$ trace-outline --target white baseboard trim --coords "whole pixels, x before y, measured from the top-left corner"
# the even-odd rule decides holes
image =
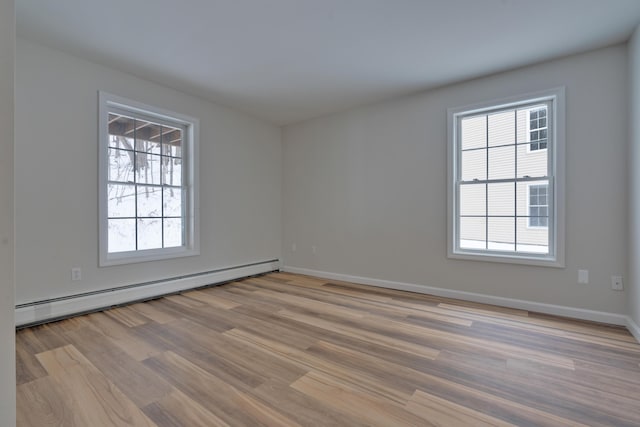
[[[626,326],[630,333],[635,337],[638,342],[640,342],[640,326],[636,323],[634,321],[630,316],[626,316]]]
[[[413,292],[500,306],[517,309],[578,319],[617,325],[628,326],[631,319],[624,315],[619,314],[578,308],[496,296],[422,285],[384,280],[315,270],[290,266],[284,266],[282,271],[318,277],[386,288]],[[636,339],[640,336],[632,331]],[[635,324],[636,332],[640,332]]]
[[[147,299],[200,287],[278,270],[281,264],[277,259],[234,267],[223,268],[203,273],[198,273],[165,280],[160,280],[113,289],[99,291],[53,299],[51,300],[16,305],[15,318],[16,326],[22,326],[96,310],[130,302]]]

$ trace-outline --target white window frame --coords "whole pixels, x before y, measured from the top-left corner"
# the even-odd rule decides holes
[[[546,187],[547,194],[547,198],[549,197],[549,193],[548,184],[527,184],[527,204],[526,208],[528,214],[531,215],[531,187]],[[546,226],[539,226],[531,225],[531,221],[532,217],[529,216],[527,223],[527,229],[538,229],[542,230],[544,229],[548,229],[548,225]],[[549,207],[548,200],[546,205],[534,205],[535,207],[539,207],[546,206],[548,211]]]
[[[199,120],[195,118],[156,107],[137,102],[105,92],[99,91],[98,143],[99,157],[98,171],[99,221],[99,266],[105,266],[162,260],[174,258],[199,255],[200,251],[199,246],[198,158]],[[135,117],[183,126],[186,131],[183,137],[182,157],[183,171],[183,184],[186,190],[183,215],[184,241],[181,247],[162,248],[108,253],[108,199],[107,194],[109,159],[109,146],[108,117],[111,110],[125,111],[131,113]]]
[[[565,87],[558,88],[460,107],[448,109],[448,200],[447,207],[448,229],[448,257],[454,259],[520,264],[562,268],[565,264]],[[459,188],[458,179],[459,163],[459,119],[465,116],[492,111],[504,110],[524,105],[532,105],[537,102],[550,102],[551,110],[547,115],[548,140],[546,153],[548,157],[548,194],[550,206],[549,235],[549,254],[541,254],[493,251],[460,248],[458,235],[459,225],[459,208],[458,204]]]

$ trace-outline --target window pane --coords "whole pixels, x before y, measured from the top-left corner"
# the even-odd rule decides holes
[[[531,228],[528,222],[530,218],[518,218],[517,222],[518,228],[517,233],[518,239],[516,250],[519,252],[524,252],[542,254],[547,254],[549,250],[549,234],[547,228]]]
[[[114,114],[109,114],[108,120],[109,122],[108,128],[109,138],[109,146],[120,148],[125,148],[133,150],[134,146],[133,143],[133,139],[135,124],[135,120],[130,118]]]
[[[171,217],[182,217],[182,208],[183,198],[181,189],[167,188],[163,188],[164,196],[163,200],[164,216]]]
[[[111,218],[116,217],[135,217],[136,212],[135,189],[135,185],[128,185],[108,184],[108,211],[107,215]]]
[[[160,156],[137,152],[136,153],[136,182],[143,184],[160,184],[161,169]]]
[[[109,135],[109,147],[126,150],[134,150],[134,139],[121,136]]]
[[[136,234],[135,219],[108,219],[108,252],[119,252],[132,251],[136,250]]]
[[[175,128],[163,127],[163,135],[162,139],[163,145],[163,155],[175,157],[182,157],[181,146],[182,148],[182,130]]]
[[[136,151],[138,151],[153,154],[161,154],[161,126],[153,123],[140,121],[135,121],[138,128],[135,133],[136,143]]]
[[[505,251],[515,251],[515,218],[500,218],[488,217],[488,250]]]
[[[137,217],[162,217],[162,187],[138,186],[137,189]]]
[[[504,215],[515,216],[515,183],[492,183],[488,185],[488,215],[492,216],[499,215]]]
[[[527,134],[528,127],[529,123],[529,109],[520,109],[516,111],[517,123],[516,121],[517,129],[517,143],[524,143],[529,141]]]
[[[486,188],[485,184],[469,184],[460,186],[460,215],[486,215]]]
[[[182,219],[178,218],[169,218],[164,220],[164,247],[178,247],[183,245],[183,234]]]
[[[547,176],[548,170],[548,156],[546,150],[531,150],[530,144],[518,145],[518,156],[517,173],[518,177],[543,177]]]
[[[129,182],[133,182],[133,166],[134,152],[132,151],[110,148],[109,150],[108,181]]]
[[[146,140],[136,139],[136,151],[149,154],[161,154],[161,144],[156,142]]]
[[[180,158],[182,157],[182,151],[180,145],[168,144],[163,144],[163,155],[168,156]]]
[[[486,249],[486,218],[466,217],[461,217],[459,222],[460,226],[459,235],[459,244],[460,248],[471,249]]]
[[[163,178],[163,182],[165,185],[180,186],[182,183],[182,159],[176,158],[166,157],[162,157]]]
[[[489,179],[511,179],[515,177],[515,146],[507,146],[505,147],[497,147],[489,149]]]
[[[478,149],[480,150],[464,151],[461,154],[461,181],[486,180],[487,175],[486,164],[487,149]]]
[[[158,219],[137,219],[138,231],[138,249],[141,250],[162,248],[162,219],[158,218]]]
[[[511,144],[511,145],[515,144],[515,129],[516,119],[515,110],[488,115],[488,134],[489,135],[488,144],[490,147],[495,146]]]
[[[517,213],[519,217],[530,216],[530,210],[531,202],[535,199],[534,205],[539,206],[535,203],[539,203],[542,205],[548,205],[548,201],[547,192],[548,190],[541,193],[538,192],[537,188],[541,186],[548,188],[548,180],[539,180],[541,181],[518,182],[517,187],[516,199],[517,203]]]
[[[161,188],[159,187],[137,186],[137,217],[162,217],[162,195]]]
[[[486,128],[486,115],[481,116],[465,118],[461,119],[461,147],[463,150],[473,148],[477,148],[486,147],[486,139],[487,135]]]

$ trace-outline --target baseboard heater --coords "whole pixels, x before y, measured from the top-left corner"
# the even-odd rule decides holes
[[[15,305],[15,318],[16,328],[19,329],[59,320],[73,316],[102,310],[116,306],[158,298],[167,295],[181,292],[192,289],[219,285],[231,281],[279,270],[280,264],[279,259],[274,259],[247,264],[221,268],[213,270],[127,285],[118,287],[70,295]]]

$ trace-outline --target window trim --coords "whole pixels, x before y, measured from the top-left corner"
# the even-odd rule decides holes
[[[200,251],[199,242],[199,204],[198,163],[199,119],[138,102],[102,91],[98,91],[98,100],[98,214],[99,222],[98,227],[99,267],[161,260],[199,255]],[[184,178],[186,185],[186,194],[184,224],[185,245],[178,247],[138,250],[113,253],[108,253],[108,204],[107,199],[108,145],[108,114],[111,109],[124,110],[131,113],[143,116],[151,120],[182,125],[186,127],[185,140],[182,156],[183,162],[186,164]]]
[[[565,102],[565,87],[557,88],[448,109],[447,114],[448,139],[447,143],[448,165],[447,194],[447,232],[448,258],[455,259],[507,263],[563,268],[565,264]],[[530,254],[502,253],[491,251],[472,251],[459,248],[457,240],[458,217],[457,210],[457,190],[456,186],[458,169],[457,161],[458,117],[492,110],[505,109],[535,102],[551,102],[553,122],[550,132],[552,149],[546,150],[549,160],[549,174],[548,183],[553,203],[553,212],[554,220],[550,224],[550,254],[543,256]]]

